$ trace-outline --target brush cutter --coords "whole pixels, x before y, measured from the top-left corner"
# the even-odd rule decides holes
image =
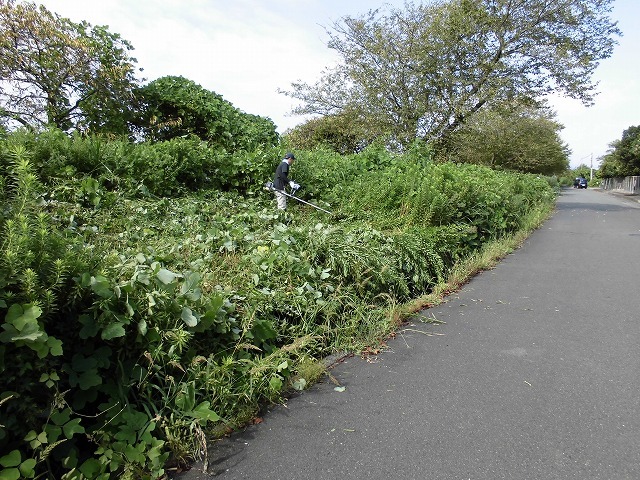
[[[298,188],[292,190],[292,193],[289,193],[284,190],[277,189],[273,186],[273,182],[266,182],[264,189],[273,192],[277,192],[281,193],[290,198],[297,200],[297,201],[310,206],[328,214],[333,214],[331,212],[311,203],[304,200],[294,195]]]

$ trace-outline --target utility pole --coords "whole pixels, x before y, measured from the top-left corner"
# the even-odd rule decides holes
[[[590,181],[594,180],[593,179],[593,153],[590,153],[592,154],[582,157],[579,161],[581,162],[585,160],[586,158],[590,157]],[[585,164],[581,163],[581,166]]]

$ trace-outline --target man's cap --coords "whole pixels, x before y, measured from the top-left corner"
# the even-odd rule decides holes
[[[284,155],[284,159],[291,159],[295,160],[295,156],[291,153],[287,153]]]

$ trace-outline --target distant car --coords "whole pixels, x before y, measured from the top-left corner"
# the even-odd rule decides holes
[[[581,177],[574,179],[574,188],[582,189],[586,189],[588,184],[587,180],[585,178]]]

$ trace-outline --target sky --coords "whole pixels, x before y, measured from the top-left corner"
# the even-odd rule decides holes
[[[132,55],[143,70],[139,76],[149,81],[168,75],[182,76],[220,95],[244,112],[271,118],[281,133],[303,122],[305,118],[289,115],[297,101],[282,94],[278,90],[290,90],[291,83],[300,80],[313,84],[325,69],[335,64],[338,58],[336,53],[328,48],[326,30],[346,15],[356,16],[385,5],[402,8],[405,0],[87,0],[34,0],[51,11],[77,22],[84,20],[94,25],[107,25],[110,32],[119,34],[134,46]],[[573,169],[581,164],[597,168],[600,157],[607,153],[610,143],[621,138],[623,131],[630,126],[640,124],[640,0],[615,0],[612,15],[623,34],[611,57],[601,62],[593,77],[598,83],[598,95],[593,106],[586,107],[579,101],[558,97],[550,98],[550,104],[557,113],[557,120],[565,126],[560,135],[571,151],[570,164]]]

